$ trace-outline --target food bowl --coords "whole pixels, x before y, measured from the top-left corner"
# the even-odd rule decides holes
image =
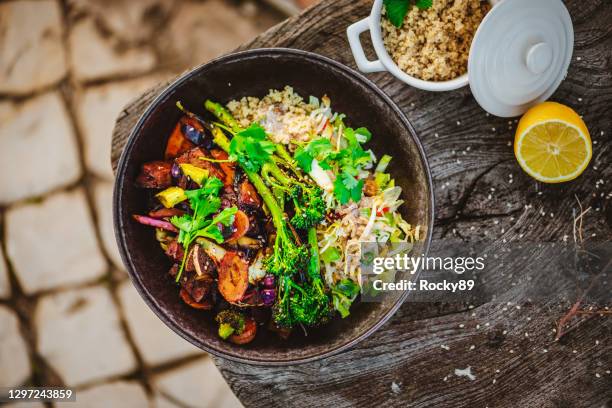
[[[429,91],[451,91],[466,86],[469,82],[467,73],[453,79],[445,81],[431,81],[423,80],[408,74],[398,67],[387,51],[384,45],[381,23],[383,3],[383,0],[375,0],[370,15],[348,27],[347,34],[350,46],[357,65],[360,71],[368,73],[387,71],[400,80],[414,87]],[[366,56],[359,38],[360,34],[366,31],[370,31],[373,46],[378,60],[370,61]],[[500,0],[489,0],[489,3],[493,6]]]
[[[254,341],[244,346],[238,346],[219,339],[212,313],[191,308],[179,299],[179,291],[168,274],[171,264],[163,253],[150,228],[134,222],[131,215],[145,212],[147,192],[134,186],[141,164],[162,157],[167,139],[182,114],[174,105],[178,100],[197,113],[205,115],[204,100],[210,98],[224,103],[245,96],[264,96],[271,88],[278,89],[290,84],[301,96],[328,94],[334,110],[347,113],[347,123],[368,127],[374,135],[369,145],[378,157],[387,152],[394,156],[389,171],[402,188],[406,204],[400,209],[408,223],[422,225],[426,232],[424,239],[415,248],[419,254],[427,252],[433,223],[433,195],[432,182],[423,148],[411,125],[396,105],[370,81],[348,68],[327,58],[303,51],[284,49],[258,49],[224,56],[184,74],[159,95],[146,110],[131,133],[118,165],[114,194],[114,228],[122,259],[137,290],[154,313],[175,332],[198,347],[217,356],[242,362],[266,365],[285,365],[315,360],[340,352],[365,338],[386,322],[399,307],[409,293],[401,292],[384,298],[383,302],[358,304],[346,319],[334,319],[330,324],[309,330],[307,336],[297,329],[287,341],[266,330],[261,330]]]
[[[470,47],[467,72],[459,77],[445,81],[426,81],[410,75],[399,68],[387,51],[384,45],[381,24],[383,0],[375,0],[370,15],[346,28],[348,41],[357,66],[361,72],[370,73],[387,71],[404,83],[419,89],[438,92],[454,90],[468,85],[481,107],[493,115],[504,117],[518,116],[533,106],[548,99],[558,87],[566,75],[571,60],[574,38],[571,16],[561,0],[488,0],[492,7],[478,26]],[[369,60],[366,56],[359,36],[366,31],[370,32],[372,43],[377,60]]]

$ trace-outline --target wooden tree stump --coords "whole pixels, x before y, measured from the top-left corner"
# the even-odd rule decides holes
[[[251,366],[216,358],[217,365],[244,406],[281,407],[294,406],[317,407],[381,406],[447,407],[600,407],[612,405],[612,325],[608,314],[589,314],[571,320],[567,335],[555,342],[555,323],[567,312],[569,305],[538,304],[529,306],[518,290],[507,301],[472,305],[461,303],[406,303],[382,329],[353,349],[323,361],[281,368]],[[468,89],[442,93],[423,92],[402,84],[387,73],[369,76],[404,110],[424,144],[434,178],[436,202],[436,224],[434,228],[434,249],[436,240],[485,238],[498,245],[507,242],[559,242],[571,235],[578,199],[584,208],[592,207],[583,220],[586,239],[610,242],[612,218],[611,193],[612,174],[610,137],[612,124],[612,2],[604,0],[571,0],[567,2],[575,27],[575,50],[567,78],[551,99],[568,104],[584,116],[594,143],[593,161],[583,175],[573,182],[551,186],[536,182],[521,171],[514,158],[512,146],[516,121],[489,116],[478,106]],[[346,26],[370,14],[371,0],[328,0],[262,34],[240,49],[264,47],[290,47],[316,52],[355,68],[345,34]],[[160,84],[128,105],[117,120],[112,147],[112,161],[115,166],[130,132],[144,109],[167,84]],[[476,379],[456,376],[453,370],[470,366]]]

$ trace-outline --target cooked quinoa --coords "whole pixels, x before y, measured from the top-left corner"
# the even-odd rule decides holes
[[[244,97],[239,100],[232,100],[226,106],[242,127],[246,127],[253,122],[259,122],[266,130],[275,143],[289,144],[293,141],[306,142],[317,133],[321,120],[319,116],[315,114],[320,108],[319,104],[306,103],[301,96],[294,92],[293,87],[287,86],[282,90],[271,90],[264,98]]]
[[[425,80],[438,81],[450,80],[466,73],[470,46],[474,35],[480,23],[491,7],[488,1],[478,0],[434,0],[432,8],[421,10],[413,5],[406,15],[401,28],[397,28],[386,18],[384,9],[381,23],[385,48],[400,69],[412,76]]]

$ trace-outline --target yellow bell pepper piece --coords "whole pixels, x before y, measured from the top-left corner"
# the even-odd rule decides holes
[[[193,181],[201,186],[206,179],[207,179],[209,175],[209,171],[195,166],[187,163],[179,165],[184,175],[188,177]]]
[[[187,199],[187,197],[184,190],[178,187],[170,187],[157,194],[156,196],[165,208],[172,208],[179,203]]]

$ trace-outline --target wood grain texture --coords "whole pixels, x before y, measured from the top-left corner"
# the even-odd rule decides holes
[[[284,368],[257,367],[216,359],[222,373],[245,406],[287,407],[356,406],[469,407],[593,407],[612,406],[612,375],[605,373],[612,368],[612,323],[608,315],[589,315],[572,321],[570,330],[559,342],[555,342],[555,323],[569,307],[551,302],[528,303],[520,287],[497,301],[471,306],[466,303],[406,303],[389,323],[354,349],[323,361]],[[434,178],[436,201],[436,223],[433,240],[456,239],[468,241],[484,238],[494,246],[514,242],[555,242],[572,235],[572,222],[578,198],[585,208],[592,207],[585,219],[585,236],[592,240],[611,241],[612,209],[610,203],[612,176],[610,137],[612,126],[612,2],[605,0],[572,0],[567,2],[575,27],[575,51],[567,78],[551,99],[573,106],[585,119],[595,144],[592,164],[577,181],[561,185],[543,185],[524,175],[515,161],[511,147],[516,122],[489,116],[476,104],[468,89],[439,94],[420,91],[402,84],[388,74],[369,75],[400,106],[414,126],[424,144]],[[267,31],[240,49],[263,47],[292,47],[320,53],[355,68],[345,35],[346,26],[368,15],[371,1],[329,0]],[[166,84],[160,84],[127,106],[117,121],[113,141],[112,158],[114,166],[130,132],[141,113]],[[476,380],[454,376],[454,369],[471,366]],[[518,265],[508,262],[506,272]]]

